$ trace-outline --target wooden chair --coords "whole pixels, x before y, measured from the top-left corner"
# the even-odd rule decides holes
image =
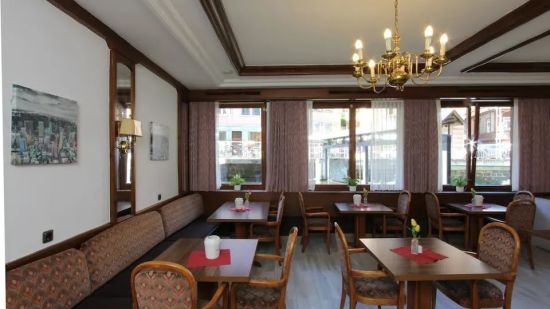
[[[532,233],[536,211],[536,205],[533,200],[520,198],[522,199],[515,199],[510,203],[508,204],[504,221],[492,218],[488,218],[492,221],[497,222],[504,223],[514,228],[519,235],[522,245],[526,248],[531,269],[535,269],[532,248]]]
[[[427,212],[428,224],[428,236],[432,236],[432,230],[435,228],[438,232],[438,238],[443,240],[444,232],[464,232],[464,246],[468,247],[469,220],[467,215],[460,213],[442,213],[440,210],[440,204],[437,196],[431,192],[427,192],[425,195],[425,200]],[[463,221],[459,219],[464,219]]]
[[[285,198],[284,191],[281,191],[279,195],[279,198],[276,204],[270,204],[269,213],[271,215],[276,216],[277,214],[278,207],[280,200]]]
[[[298,228],[294,227],[290,231],[287,242],[285,256],[265,254],[256,254],[256,258],[268,259],[279,262],[283,260],[283,265],[280,279],[273,280],[265,279],[251,279],[246,283],[233,283],[231,290],[231,309],[244,308],[249,309],[258,308],[281,309],[286,308],[286,292],[289,275],[298,232]]]
[[[344,307],[346,297],[349,296],[350,300],[349,305],[349,309],[355,309],[357,302],[370,305],[395,305],[399,308],[404,308],[405,301],[404,282],[397,283],[383,271],[368,271],[352,269],[350,255],[355,253],[366,252],[366,248],[361,248],[349,249],[345,235],[339,226],[336,222],[334,223],[338,250],[341,263],[342,286],[341,293],[340,309]]]
[[[249,238],[254,239],[258,239],[259,242],[275,242],[275,251],[276,255],[280,255],[280,242],[281,244],[280,235],[280,228],[283,216],[284,209],[285,203],[285,196],[281,195],[279,199],[277,211],[274,217],[270,215],[270,219],[265,223],[255,223],[250,225],[250,230]]]
[[[520,238],[516,231],[511,227],[505,224],[499,223],[491,223],[486,225],[482,228],[479,236],[478,249],[478,253],[469,253],[482,261],[490,265],[504,274],[504,279],[500,280],[505,286],[504,295],[499,287],[487,280],[471,281],[467,280],[439,281],[434,282],[435,287],[458,304],[466,308],[491,308],[496,307],[511,308],[513,287],[517,272],[518,263],[520,248]]]
[[[517,191],[514,196],[513,200],[523,199],[527,199],[532,201],[535,202],[535,196],[529,191]]]
[[[302,246],[302,252],[305,252],[309,239],[309,232],[320,232],[325,233],[325,241],[328,253],[330,255],[330,244],[331,222],[330,214],[325,211],[323,207],[312,207],[306,208],[304,202],[302,193],[298,191],[299,204],[304,223],[304,227],[303,234],[301,242]]]
[[[133,306],[134,309],[143,308],[177,308],[194,309],[198,308],[199,303],[203,309],[217,308],[219,300],[226,294],[226,283],[220,284],[210,302],[202,302],[197,299],[197,284],[191,272],[182,265],[175,263],[163,261],[149,261],[140,264],[133,269],[131,275],[131,283]]]
[[[409,217],[409,211],[411,199],[411,193],[405,190],[400,193],[398,199],[398,204],[396,212],[391,214],[385,215],[383,217],[383,232],[384,238],[387,234],[387,231],[397,232],[401,232],[404,238],[406,237],[408,217]]]

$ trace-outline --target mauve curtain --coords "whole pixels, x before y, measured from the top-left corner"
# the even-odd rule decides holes
[[[548,131],[548,127],[550,123],[550,99],[520,99],[518,101],[518,127],[519,149],[519,189],[535,192],[550,192],[550,135]]]
[[[266,191],[277,191],[298,192],[307,190],[308,176],[308,141],[307,118],[307,105],[306,101],[279,101],[269,103],[267,141],[267,160]]]
[[[404,121],[404,179],[405,189],[414,192],[433,192],[437,191],[438,179],[438,159],[439,153],[437,113],[438,114],[437,104],[435,100],[406,100],[404,108],[405,112]]]
[[[216,126],[216,102],[191,102],[189,106],[189,160],[190,158],[189,169],[190,179],[189,179],[191,191],[212,191],[216,190],[216,146],[215,148],[216,138],[215,134]]]

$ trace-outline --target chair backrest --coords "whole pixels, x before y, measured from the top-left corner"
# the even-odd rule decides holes
[[[336,221],[334,224],[337,237],[336,238],[339,255],[341,266],[341,273],[345,289],[348,291],[353,288],[353,284],[349,281],[351,270],[351,263],[349,253],[349,249],[345,235]]]
[[[293,256],[295,249],[296,241],[298,233],[298,228],[296,227],[292,227],[289,233],[286,248],[283,264],[283,269],[281,275],[281,279],[285,281],[285,285],[286,287],[286,282],[288,282]]]
[[[282,193],[281,196],[279,198],[277,210],[277,215],[276,220],[278,227],[281,224],[283,216],[285,203],[285,197]]]
[[[428,219],[435,223],[439,225],[440,219],[440,206],[438,198],[433,192],[426,192],[425,195],[425,201]]]
[[[514,196],[513,200],[526,199],[530,200],[535,201],[535,198],[533,194],[529,191],[518,191]]]
[[[298,192],[298,197],[299,203],[301,214],[304,219],[305,222],[307,222],[306,217],[306,212],[305,205],[302,193],[300,192]]]
[[[528,232],[525,231],[531,230],[533,227],[536,210],[536,205],[532,200],[526,199],[517,199],[508,204],[505,217],[505,222],[516,230],[519,234],[523,236]]]
[[[193,309],[197,308],[197,291],[196,282],[191,272],[182,265],[170,262],[160,261],[150,261],[139,264],[132,270],[131,279],[131,283],[133,306],[134,309],[143,308],[174,308]]]
[[[494,222],[486,225],[482,228],[479,235],[478,252],[479,259],[504,273],[510,273],[510,275],[515,276],[517,269],[518,262],[520,251],[520,241],[519,236],[513,228],[503,223]]]
[[[405,190],[401,191],[398,197],[397,212],[398,213],[405,216],[406,217],[408,216],[411,198],[411,195],[409,191]]]

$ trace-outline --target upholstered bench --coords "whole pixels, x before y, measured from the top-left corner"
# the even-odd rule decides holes
[[[192,194],[178,199],[161,207],[159,211],[162,217],[166,236],[169,241],[174,241],[181,238],[202,238],[214,232],[219,224],[206,222],[205,218],[203,217],[204,211],[202,196],[199,194]]]

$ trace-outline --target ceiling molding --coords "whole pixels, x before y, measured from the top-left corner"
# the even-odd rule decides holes
[[[242,68],[239,75],[244,76],[271,76],[294,75],[350,75],[353,71],[353,66],[351,65],[305,65],[283,66],[246,66]]]
[[[497,38],[508,32],[541,15],[550,10],[550,0],[531,0],[484,28],[479,31],[475,34],[455,46],[447,52],[447,56],[453,61]]]
[[[550,72],[550,62],[527,62],[505,63],[494,62],[492,63],[487,63],[472,69],[468,72],[488,72],[511,73],[545,73]]]
[[[143,1],[154,15],[155,14],[176,39],[190,54],[193,58],[217,85],[223,81],[223,74],[215,64],[205,49],[201,44],[189,26],[178,12],[171,0],[164,1],[144,0]]]
[[[550,30],[548,30],[534,37],[532,37],[524,41],[509,48],[489,57],[475,64],[461,70],[462,73],[474,71],[479,67],[489,64],[489,62],[517,49],[539,40],[549,35],[550,35]],[[528,72],[533,72],[532,70]]]
[[[93,15],[78,4],[73,0],[46,0],[50,3],[95,33],[99,36],[106,40],[107,44],[111,49],[115,50],[136,63],[141,64],[166,81],[179,91],[186,93],[190,91],[179,81],[154,62],[124,39],[113,30]]]

